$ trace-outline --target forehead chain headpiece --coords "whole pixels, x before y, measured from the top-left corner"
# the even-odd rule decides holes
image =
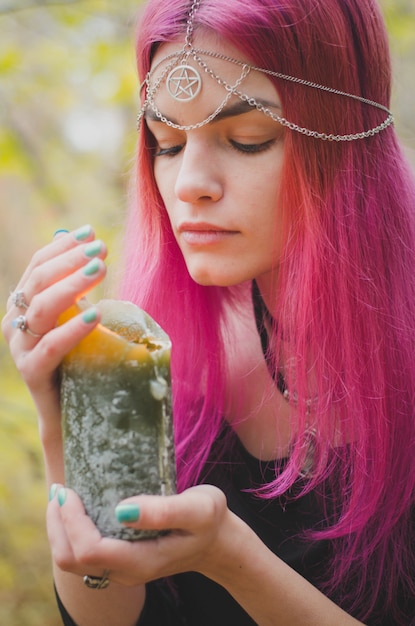
[[[146,89],[146,97],[137,118],[137,125],[139,129],[146,110],[151,109],[158,120],[175,129],[186,131],[200,128],[211,122],[225,107],[231,98],[235,96],[290,130],[325,141],[348,142],[372,137],[392,125],[394,120],[391,110],[375,101],[300,78],[258,67],[213,51],[197,49],[193,45],[194,18],[202,0],[193,0],[188,14],[187,27],[183,48],[177,52],[167,55],[149,71],[140,89]],[[352,134],[330,134],[302,127],[279,115],[263,104],[239,89],[241,84],[251,71],[257,71],[269,76],[310,88],[345,97],[372,106],[385,112],[387,116],[383,122],[374,128]],[[182,125],[174,123],[161,113],[156,104],[155,97],[162,84],[166,83],[167,92],[175,101],[188,102],[196,98],[202,89],[202,71],[226,90],[226,95],[220,104],[210,115],[200,122],[189,125]],[[216,74],[207,64],[206,57],[217,59],[231,63],[241,68],[240,75],[232,85]],[[189,64],[189,60],[193,60],[200,70]],[[160,74],[154,78],[159,69]]]

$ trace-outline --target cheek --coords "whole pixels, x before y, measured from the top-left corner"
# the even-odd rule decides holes
[[[280,212],[279,208],[280,204],[280,170],[276,171],[275,168],[271,168],[267,171],[264,171],[261,177],[257,176],[255,181],[252,185],[251,190],[251,197],[257,212],[258,216],[262,215],[262,222],[271,225],[279,222]]]
[[[166,177],[162,175],[157,175],[157,168],[154,168],[154,172],[155,180],[157,187],[159,193],[163,202],[167,214],[170,220],[171,219],[170,208],[172,205],[171,201],[171,197],[169,197],[169,188],[166,182]]]
[[[154,176],[157,187],[164,203],[167,211],[169,214],[169,206],[171,206],[172,201],[174,198],[175,181],[176,179],[173,171],[171,170],[174,168],[166,168],[161,164],[158,165],[157,159],[154,165]]]
[[[262,187],[256,186],[257,196],[257,213],[260,225],[261,235],[264,239],[264,247],[266,242],[268,249],[272,250],[273,254],[278,256],[282,241],[283,221],[284,221],[280,195],[280,170],[277,174],[274,169],[269,175],[266,182]],[[272,181],[271,185],[268,181]]]
[[[162,197],[164,197],[164,193],[163,184],[164,177],[161,174],[160,170],[160,166],[158,166],[158,163],[157,158],[154,163],[153,168],[154,178],[158,189]]]

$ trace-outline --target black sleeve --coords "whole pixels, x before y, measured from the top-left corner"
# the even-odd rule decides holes
[[[168,584],[163,581],[156,581],[146,585],[146,599],[144,607],[136,626],[186,626],[186,623],[181,616],[173,593]],[[62,620],[63,626],[77,626],[64,607],[55,587],[55,593],[58,607]]]
[[[72,619],[67,612],[63,604],[62,603],[55,586],[54,589],[58,607],[64,626],[76,626],[75,622]]]
[[[155,581],[146,585],[146,599],[144,608],[136,626],[186,626],[187,622],[182,615],[178,605],[177,599],[174,592],[167,581],[162,580]]]

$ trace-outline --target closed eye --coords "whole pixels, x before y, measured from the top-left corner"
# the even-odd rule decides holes
[[[232,148],[237,151],[244,154],[255,154],[263,152],[272,147],[276,140],[275,139],[271,139],[264,142],[247,144],[235,141],[236,140],[228,140]],[[171,157],[175,156],[181,152],[184,146],[179,144],[163,148],[155,148],[154,157],[166,156]]]
[[[177,145],[166,148],[156,148],[154,153],[154,157],[165,156],[174,156],[178,154],[183,148],[183,146],[181,145]]]
[[[264,142],[259,143],[247,144],[241,143],[234,140],[230,140],[231,147],[239,152],[247,154],[255,154],[266,151],[269,147],[270,149],[275,142],[275,138]]]

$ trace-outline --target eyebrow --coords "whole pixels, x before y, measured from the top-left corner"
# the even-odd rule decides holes
[[[209,123],[211,124],[227,118],[244,114],[248,112],[258,110],[255,106],[244,100],[239,100],[239,101],[231,104],[222,109]],[[263,99],[256,98],[255,102],[265,107],[281,109],[280,105]],[[145,119],[151,121],[158,122],[162,121],[152,109],[150,109],[145,112]],[[177,124],[176,120],[163,115],[168,121]]]

